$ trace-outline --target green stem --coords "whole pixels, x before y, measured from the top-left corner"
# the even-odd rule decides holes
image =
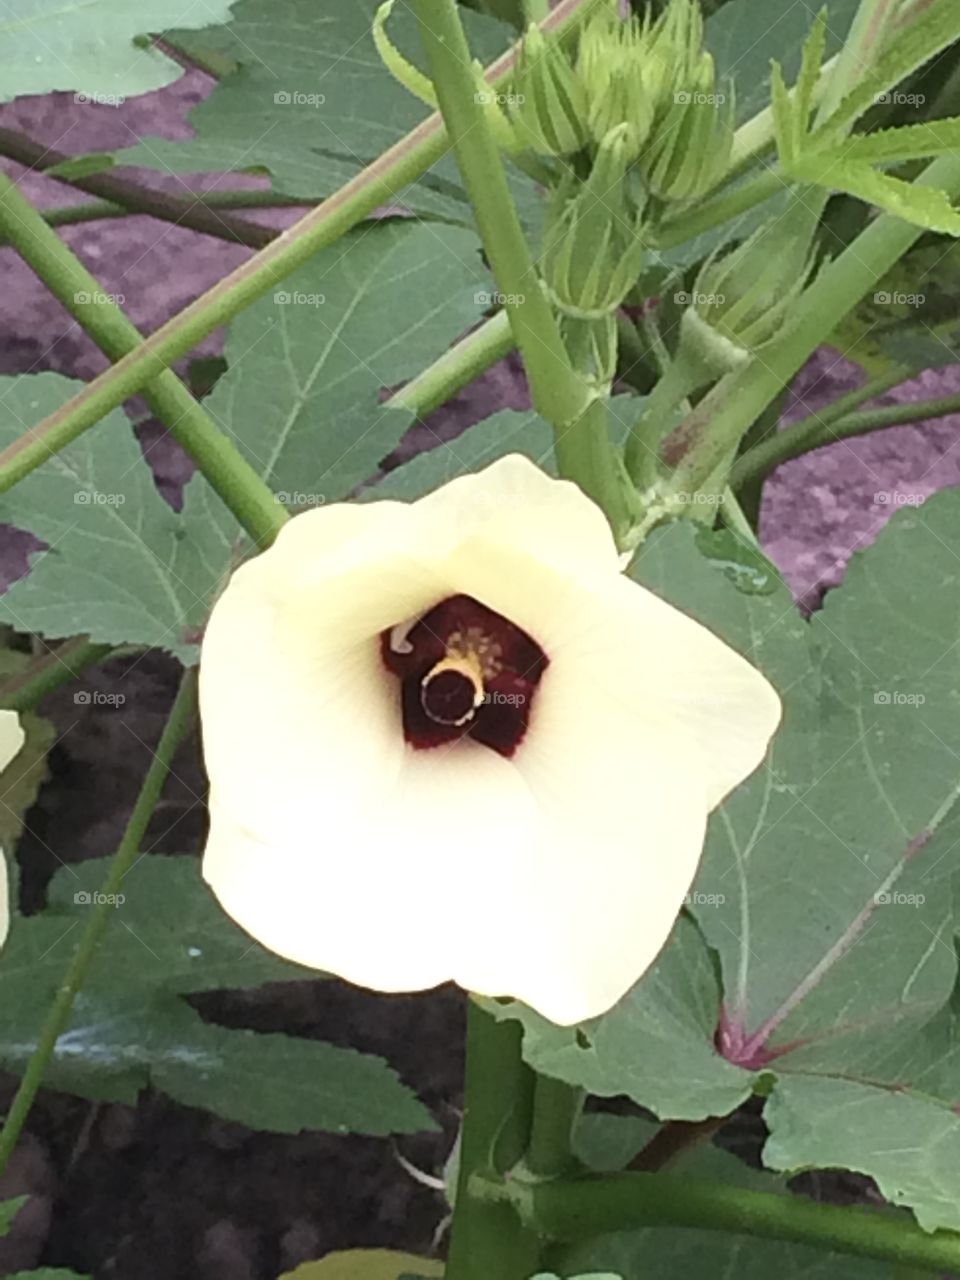
[[[227,240],[260,247],[268,243],[275,234],[269,229],[241,218],[233,218],[217,211],[192,198],[186,200],[163,192],[150,190],[131,180],[108,171],[67,178],[51,177],[74,188],[163,220]],[[0,128],[0,154],[40,173],[70,161],[72,157],[47,147],[16,131]]]
[[[442,404],[513,349],[514,341],[508,315],[505,311],[499,311],[451,348],[393,395],[385,403],[386,407],[406,409],[423,417]]]
[[[866,1257],[911,1264],[933,1271],[960,1271],[960,1234],[944,1232],[928,1233],[903,1216],[890,1216],[874,1211],[824,1205],[796,1196],[748,1190],[725,1184],[661,1173],[627,1173],[600,1178],[557,1180],[536,1185],[488,1184],[487,1193],[491,1198],[512,1198],[524,1221],[556,1241],[572,1241],[609,1232],[664,1225],[740,1233],[754,1237],[784,1240]]]
[[[817,421],[814,416],[780,432],[742,457],[731,473],[731,485],[736,488],[765,476],[784,462],[836,442],[892,427],[930,420],[960,412],[960,393],[924,401],[903,403],[850,414],[829,422]]]
[[[572,1144],[574,1129],[582,1112],[585,1095],[583,1090],[550,1077],[538,1075],[535,1084],[529,1145],[526,1156],[526,1164],[530,1171],[540,1177],[549,1178],[571,1173],[578,1163],[572,1152]]]
[[[838,257],[827,265],[800,298],[788,328],[764,349],[763,358],[750,361],[743,369],[723,379],[695,408],[665,441],[663,455],[668,464],[676,464],[674,487],[677,492],[694,492],[712,473],[729,450],[736,448],[745,432],[843,318],[920,237],[922,229],[886,213],[870,224]],[[917,180],[919,184],[942,188],[952,197],[960,193],[960,159],[952,156],[934,160]]]
[[[317,201],[282,196],[270,191],[239,191],[197,193],[189,197],[189,204],[198,204],[210,209],[265,209],[314,206]],[[41,210],[45,223],[54,227],[82,224],[95,221],[135,216],[142,213],[142,209],[134,205],[107,200],[95,200],[82,203],[48,208]],[[238,237],[224,226],[219,231],[211,230],[209,234],[233,241]],[[270,228],[259,228],[273,238],[281,233]],[[240,239],[245,243],[249,243],[240,232]]]
[[[732,220],[776,195],[792,183],[775,168],[771,168],[736,188],[701,204],[691,211],[679,214],[665,221],[657,230],[651,246],[658,250],[668,249],[686,242],[694,237]]]
[[[153,367],[154,382],[143,389],[147,403],[189,453],[231,511],[259,545],[266,546],[273,540],[287,515],[261,478],[175,375],[157,362]],[[115,359],[136,348],[142,339],[138,330],[34,208],[11,179],[0,174],[0,230],[51,291],[108,356]],[[32,447],[46,457],[52,452],[50,440],[42,435],[36,441],[28,431],[26,453]]]
[[[0,708],[21,711],[30,710],[44,697],[68,681],[76,678],[83,669],[107,657],[113,650],[114,646],[95,643],[84,635],[64,642],[55,648],[32,660],[29,666],[0,685]]]
[[[196,344],[257,299],[322,248],[330,244],[383,203],[397,198],[403,187],[416,180],[445,153],[449,144],[439,115],[434,113],[288,230],[189,305],[55,412],[0,453],[0,493],[7,489],[156,377],[158,370],[191,351]],[[574,31],[596,0],[561,0],[541,26],[561,37]],[[491,84],[502,84],[512,71],[516,54],[511,49],[487,69]]]
[[[471,57],[455,0],[411,0],[440,107],[499,291],[510,300],[505,307],[515,341],[523,359],[535,409],[554,427],[559,474],[575,480],[606,512],[616,530],[626,525],[628,516],[604,415],[594,409],[594,395],[570,362],[555,315],[543,289],[512,199],[501,155],[484,110],[474,91]]]
[[[526,1280],[536,1269],[540,1246],[535,1234],[525,1230],[509,1205],[492,1203],[474,1196],[472,1185],[476,1176],[503,1176],[521,1160],[529,1137],[534,1074],[524,1065],[520,1053],[522,1029],[516,1021],[497,1022],[470,999],[468,1003],[467,1056],[464,1111],[456,1204],[445,1280]]]
[[[75,999],[88,974],[97,950],[108,928],[115,909],[112,900],[120,890],[124,878],[138,857],[148,824],[157,804],[175,752],[191,721],[195,691],[195,671],[189,670],[184,675],[170,714],[102,889],[102,894],[92,912],[42,1029],[0,1133],[0,1172],[4,1169],[14,1149],[57,1043],[69,1023]]]

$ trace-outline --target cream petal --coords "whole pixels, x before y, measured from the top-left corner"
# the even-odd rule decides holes
[[[381,991],[426,989],[457,976],[457,956],[474,950],[478,933],[490,932],[493,907],[503,894],[515,912],[529,903],[529,888],[512,886],[515,862],[510,852],[536,842],[540,815],[515,768],[499,755],[467,740],[428,751],[406,750],[402,768],[390,785],[377,775],[367,775],[367,796],[352,811],[336,804],[332,818],[322,804],[315,813],[293,796],[293,809],[271,828],[268,841],[258,841],[212,798],[210,831],[203,871],[226,911],[256,938],[287,958]],[[496,950],[496,942],[487,938],[484,949]]]
[[[589,572],[616,572],[620,563],[614,538],[602,511],[572,482],[548,477],[525,456],[513,454],[503,457],[481,471],[456,478],[417,502],[416,509],[462,541],[479,538],[563,570],[589,566]]]
[[[0,771],[6,768],[20,750],[25,740],[25,735],[17,712],[12,710],[0,710]]]
[[[425,528],[409,519],[409,507],[386,503],[362,507],[330,507],[300,515],[284,528],[274,548],[238,569],[213,609],[203,641],[199,687],[205,761],[212,789],[236,822],[264,839],[297,797],[308,797],[318,816],[334,808],[339,813],[365,800],[371,774],[387,786],[400,767],[404,749],[396,682],[383,667],[378,634],[400,620],[423,611],[452,590],[441,565],[431,562]]]
[[[516,756],[516,766],[537,801],[542,823],[536,855],[538,891],[527,906],[527,927],[518,935],[525,964],[514,976],[511,992],[557,1024],[568,1025],[601,1015],[614,1005],[653,963],[667,941],[697,870],[703,844],[707,810],[704,782],[681,737],[668,731],[651,741],[644,723],[614,698],[598,692],[588,699],[556,669],[545,672],[529,736]]]
[[[760,765],[781,716],[780,698],[768,681],[749,662],[702,625],[619,573],[583,575],[557,571],[480,538],[461,544],[453,560],[453,571],[464,590],[523,627],[543,647],[555,669],[560,662],[566,678],[586,699],[600,693],[637,716],[635,733],[655,741],[663,733],[675,732],[684,739],[686,753],[706,781],[710,809]]]

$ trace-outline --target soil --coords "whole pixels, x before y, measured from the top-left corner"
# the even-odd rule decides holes
[[[202,1013],[225,1023],[313,1036],[384,1055],[425,1100],[443,1132],[390,1142],[304,1133],[294,1137],[253,1132],[147,1091],[135,1107],[95,1104],[49,1091],[41,1094],[12,1165],[0,1183],[0,1198],[29,1191],[33,1198],[0,1250],[0,1274],[39,1264],[68,1267],[103,1280],[270,1280],[301,1262],[344,1247],[388,1245],[428,1254],[446,1211],[440,1194],[413,1179],[397,1156],[435,1175],[444,1164],[456,1129],[462,1068],[463,998],[454,988],[388,1000],[331,980],[206,998]],[[40,708],[59,728],[50,771],[19,848],[25,911],[41,907],[46,884],[57,865],[114,851],[172,697],[177,674],[174,662],[152,653],[106,663],[84,675],[83,686],[125,693],[123,706],[75,704],[71,686],[48,698]],[[897,505],[889,493],[923,494],[960,481],[959,420],[949,418],[836,445],[781,468],[767,488],[762,516],[762,540],[804,606],[815,607],[824,590],[839,581],[851,552],[869,543]],[[153,329],[243,259],[249,251],[147,218],[136,217],[66,228],[63,236],[144,331]],[[70,94],[22,100],[0,110],[0,123],[72,154],[127,145],[144,136],[187,137],[186,112],[210,87],[203,75],[190,73],[174,86],[115,107],[75,104]],[[0,373],[24,373],[48,369],[88,379],[105,360],[10,249],[0,252]],[[147,841],[155,855],[200,851],[203,831],[203,778],[194,741],[182,747]],[[526,404],[521,372],[512,358],[497,366],[404,442],[405,453],[457,432],[499,408]],[[811,411],[860,381],[861,373],[834,351],[821,350],[795,382],[785,420]],[[190,465],[157,423],[145,418],[136,428],[163,493],[176,503]],[[960,388],[960,367],[928,373],[883,401],[945,395]],[[0,590],[23,572],[30,538],[3,526],[0,544]],[[8,164],[32,199],[50,206],[73,198],[55,183]],[[760,1126],[748,1116],[737,1121],[737,1132],[755,1153]],[[272,225],[285,225],[296,213],[254,215]],[[180,179],[151,177],[166,190],[183,191]],[[204,355],[220,351],[218,334],[200,348]],[[14,1081],[0,1086],[0,1106],[6,1106]]]

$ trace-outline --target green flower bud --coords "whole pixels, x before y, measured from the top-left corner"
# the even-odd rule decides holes
[[[577,70],[587,95],[587,120],[590,136],[597,145],[612,129],[625,124],[629,130],[626,138],[629,163],[637,158],[653,123],[654,107],[642,75],[648,27],[631,18],[623,22],[606,10],[589,21],[582,32],[578,51]]]
[[[681,319],[681,329],[706,352],[712,351],[721,363],[741,362],[769,342],[788,323],[796,301],[805,288],[815,260],[806,237],[795,235],[790,214],[782,219],[762,226],[733,250],[707,259],[697,276],[691,303]]]
[[[651,191],[662,200],[680,202],[698,198],[718,183],[728,166],[734,135],[734,103],[732,90],[728,93],[717,91],[713,60],[709,53],[702,53],[694,72],[685,82],[686,88],[674,90],[672,103],[666,111],[640,161],[640,167]]]
[[[615,310],[638,279],[643,250],[641,211],[629,196],[626,169],[629,151],[629,127],[621,124],[603,138],[588,179],[582,183],[568,173],[548,204],[541,265],[545,283],[554,304],[561,312],[584,319],[598,319]]]
[[[511,118],[518,141],[543,156],[568,156],[580,151],[587,142],[587,105],[585,92],[573,67],[558,44],[545,38],[539,28],[532,24],[524,36],[518,61]]]
[[[600,396],[608,394],[616,372],[618,348],[616,312],[611,312],[599,319],[583,319],[567,314],[560,314],[560,329],[564,344],[573,365],[585,378],[589,386]]]
[[[701,57],[703,37],[703,21],[699,0],[672,0],[653,28],[650,35],[645,74],[652,90],[656,89],[658,100],[670,100],[675,88],[682,88],[682,82],[694,72]]]

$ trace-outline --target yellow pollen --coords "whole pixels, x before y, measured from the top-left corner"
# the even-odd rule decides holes
[[[490,680],[502,671],[502,646],[479,627],[471,626],[464,632],[457,630],[450,634],[447,641],[447,657],[476,661],[482,680]]]

